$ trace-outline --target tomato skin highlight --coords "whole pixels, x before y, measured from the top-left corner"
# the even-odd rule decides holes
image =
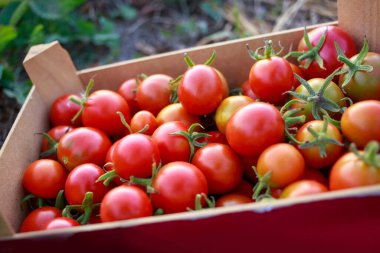
[[[152,216],[153,210],[151,202],[148,196],[144,191],[139,188],[134,186],[123,185],[115,188],[108,192],[105,196],[102,202],[100,210],[100,217],[102,222],[107,222],[114,221],[131,219],[143,217]]]
[[[196,123],[200,123],[200,120],[198,116],[189,114],[184,108],[181,103],[175,103],[166,106],[158,113],[157,118],[156,116],[158,125],[161,125],[168,122],[175,121],[180,121],[185,124],[190,126],[191,124]]]
[[[343,114],[341,120],[341,128],[344,136],[350,141],[355,143],[358,148],[364,148],[369,141],[374,140],[380,142],[380,101],[374,100],[367,100],[355,103],[348,108]]]
[[[29,213],[23,221],[20,228],[20,232],[29,232],[34,231],[45,230],[46,227],[49,222],[56,218],[61,216],[61,210],[57,209],[58,208],[47,206],[45,206],[40,208],[36,209]]]
[[[286,187],[285,187],[280,196],[281,199],[288,198],[294,198],[298,197],[311,195],[321,193],[329,191],[328,190],[326,186],[316,181],[312,180],[301,180],[294,182]]]
[[[282,142],[284,138],[284,122],[278,110],[272,105],[262,102],[254,102],[239,109],[230,119],[227,124],[226,133],[227,141],[234,150],[234,151],[243,156],[257,157],[264,149],[273,144]]]
[[[80,223],[74,219],[65,217],[57,217],[48,223],[46,227],[46,230],[58,229],[63,228],[68,228],[78,226],[80,225]]]
[[[187,70],[183,76],[178,87],[178,99],[185,109],[185,110],[191,114],[198,115],[205,115],[215,111],[221,101],[223,97],[223,90],[222,83],[220,78],[216,72],[212,67],[205,65],[197,65]]]
[[[160,169],[153,181],[152,186],[156,192],[151,194],[151,198],[154,208],[162,208],[165,214],[185,211],[189,208],[194,209],[196,196],[198,194],[208,194],[208,189],[206,177],[204,175],[196,166],[186,162],[173,162],[165,165]]]
[[[230,193],[222,196],[216,200],[215,206],[218,207],[233,206],[243,204],[255,202],[250,197],[243,195],[234,193]]]
[[[53,126],[65,125],[69,125],[75,127],[77,127],[82,126],[82,122],[81,117],[77,118],[74,123],[71,121],[80,109],[80,105],[76,104],[76,103],[71,101],[69,97],[73,97],[76,99],[80,101],[80,97],[74,94],[65,94],[65,95],[58,97],[53,103],[50,108],[50,120]]]
[[[25,189],[29,192],[38,197],[45,198],[55,198],[60,190],[64,189],[65,181],[66,183],[67,174],[65,168],[61,164],[54,160],[48,159],[41,159],[35,161],[28,166],[25,171],[23,175],[22,183]]]

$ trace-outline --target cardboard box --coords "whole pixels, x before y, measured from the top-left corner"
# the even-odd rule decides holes
[[[24,65],[34,85],[0,153],[0,252],[15,252],[29,250],[43,252],[77,250],[81,249],[98,251],[149,252],[237,252],[258,251],[271,252],[275,251],[310,252],[369,252],[378,251],[377,237],[380,233],[380,186],[332,192],[290,200],[284,200],[213,209],[117,222],[83,226],[76,228],[45,232],[17,233],[23,215],[19,207],[19,201],[25,194],[21,184],[22,173],[29,163],[37,159],[42,139],[34,133],[46,131],[48,127],[48,117],[49,107],[56,98],[65,93],[83,91],[83,85],[87,84],[90,78],[95,78],[95,89],[116,89],[124,80],[142,72],[148,74],[165,73],[174,77],[184,72],[186,68],[182,54],[187,51],[195,62],[202,62],[211,55],[212,50],[216,50],[217,57],[213,65],[224,73],[231,85],[239,85],[246,80],[253,61],[248,55],[245,46],[247,42],[253,49],[263,44],[264,39],[272,39],[275,45],[279,40],[286,49],[292,44],[296,45],[303,35],[303,28],[281,32],[221,43],[88,69],[77,72],[68,54],[57,42],[33,47],[25,58]],[[354,35],[358,46],[362,44],[362,38],[366,33],[372,51],[380,50],[380,34],[377,29],[380,24],[379,16],[380,6],[377,1],[365,0],[341,1],[338,4],[339,25]]]

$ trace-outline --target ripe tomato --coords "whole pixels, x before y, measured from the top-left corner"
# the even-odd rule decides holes
[[[133,133],[135,133],[145,128],[146,124],[148,127],[147,131],[143,133],[147,135],[152,135],[158,126],[157,120],[156,119],[154,115],[150,112],[145,110],[138,111],[132,118],[130,123],[130,127]]]
[[[364,65],[369,65],[373,67],[373,70],[370,72],[360,71],[356,72],[350,81],[345,85],[344,90],[349,98],[356,102],[364,100],[380,100],[380,54],[369,52],[365,57],[361,64]],[[344,74],[339,77],[339,86],[342,87],[342,85],[348,77],[348,74]],[[353,62],[359,58],[357,54],[349,60]],[[343,65],[343,70],[347,69],[347,65]]]
[[[99,130],[93,128],[85,127],[81,127],[73,130],[62,137],[58,144],[57,151],[57,155],[60,162],[65,166],[67,170],[71,170],[75,167],[81,164],[88,163],[94,163],[99,166],[103,166],[107,152],[111,145],[111,141],[109,139],[104,133]]]
[[[252,67],[249,73],[249,82],[252,90],[257,97],[262,101],[272,103],[279,103],[283,101],[286,97],[285,92],[291,90],[294,80],[293,72],[291,67],[288,61],[280,57],[272,56],[267,59],[263,59],[256,62]]]
[[[221,79],[212,67],[205,65],[195,65],[187,70],[183,76],[178,87],[178,99],[185,109],[185,110],[191,114],[198,115],[203,115],[208,114],[216,110],[223,97],[223,89]]]
[[[58,208],[47,206],[45,206],[34,210],[26,216],[26,217],[22,223],[20,228],[20,232],[28,232],[41,230],[45,230],[46,227],[49,222],[56,218],[61,216],[61,210],[57,209]]]
[[[174,135],[171,134],[178,131],[187,131],[188,127],[187,125],[179,121],[173,121],[171,122],[165,123],[158,127],[152,136],[152,140],[158,147],[161,159],[162,164],[164,164],[175,161],[189,161],[190,155],[190,146],[187,139],[184,136]]]
[[[64,186],[67,176],[65,168],[55,160],[47,159],[41,159],[35,161],[28,166],[23,175],[22,183],[24,188],[29,192],[38,197],[45,198],[55,198],[60,190],[64,189]]]
[[[282,188],[299,179],[303,176],[305,169],[305,164],[304,159],[299,151],[293,146],[289,144],[285,143],[278,143],[280,144],[275,144],[265,149],[259,157],[257,165],[257,170],[258,176],[263,177],[268,173],[272,173],[267,183],[270,187],[277,188]]]
[[[374,140],[380,142],[380,101],[374,100],[366,100],[354,104],[347,109],[343,114],[341,120],[341,126],[343,134],[348,140],[355,143],[359,148],[363,148],[369,141]]]
[[[257,167],[257,163],[258,157],[241,157],[242,163],[243,161],[244,171],[244,177],[250,182],[254,184],[258,183],[257,182],[257,176],[254,171],[253,168],[253,166]]]
[[[100,203],[104,196],[107,192],[110,189],[102,183],[104,182],[96,182],[98,178],[104,174],[104,172],[99,166],[90,163],[86,163],[78,166],[73,169],[69,174],[66,181],[65,188],[65,195],[67,202],[71,205],[80,205],[83,201],[87,192],[93,192],[93,203]]]
[[[299,150],[303,156],[307,167],[315,169],[320,169],[328,166],[335,162],[340,156],[342,150],[342,146],[326,142],[325,141],[324,148],[325,146],[326,156],[324,157],[321,156],[321,151],[319,146],[316,146]],[[315,133],[321,133],[324,125],[324,121],[320,120],[315,120],[306,123],[298,130],[296,135],[296,139],[301,142],[307,142],[309,143],[315,141],[316,139],[313,135],[307,128],[311,128]],[[338,128],[328,122],[326,133],[323,133],[323,138],[330,138],[342,143],[342,136]]]
[[[300,180],[295,182],[294,182],[289,185],[285,187],[280,196],[281,199],[286,198],[293,198],[321,193],[329,191],[325,185],[318,182],[314,180]]]
[[[244,95],[249,97],[255,101],[257,100],[257,96],[256,95],[251,88],[249,81],[250,80],[248,80],[244,82],[241,87],[242,93]]]
[[[226,127],[227,123],[232,115],[239,109],[244,106],[249,104],[250,103],[254,102],[254,100],[249,97],[241,95],[236,95],[238,96],[231,96],[224,99],[219,105],[216,111],[215,116],[215,121],[218,128],[221,133],[225,134],[226,131]]]
[[[59,142],[59,141],[62,137],[65,134],[73,129],[71,126],[67,126],[59,125],[61,126],[56,126],[50,129],[47,133],[54,141]],[[42,141],[41,147],[41,151],[42,153],[55,148],[51,143],[49,143],[48,139],[44,137]],[[55,153],[53,153],[47,156],[44,156],[45,159],[50,159],[57,160],[56,150]]]
[[[318,53],[322,59],[325,70],[320,68],[317,62],[313,60],[308,68],[302,68],[302,66],[305,66],[306,60],[302,61],[300,64],[304,75],[307,80],[313,78],[325,78],[342,65],[342,63],[338,61],[337,57],[338,55],[335,48],[334,41],[339,45],[343,52],[348,58],[356,54],[357,52],[354,40],[351,36],[340,28],[336,26],[328,26],[326,27],[319,27],[309,32],[308,33],[309,39],[312,46],[316,46],[318,43],[322,35],[326,32],[326,38],[323,44]],[[298,48],[298,52],[305,52],[309,50],[303,37],[299,43]]]
[[[198,142],[202,143],[206,142],[209,143],[213,143],[228,144],[227,140],[224,134],[223,135],[219,130],[211,131],[205,132],[210,136],[204,137],[199,138]]]
[[[130,113],[129,108],[127,103],[122,96],[115,92],[108,90],[99,90],[92,93],[88,98],[84,106],[84,109],[82,113],[82,117],[83,125],[87,127],[92,127],[98,129],[102,131],[109,136],[123,136],[126,130],[117,112],[121,112],[124,116],[128,123],[130,119]]]
[[[189,126],[194,123],[200,123],[200,120],[198,116],[189,114],[184,108],[181,103],[176,103],[165,106],[158,114],[157,117],[158,126],[168,122],[175,121],[180,121]]]
[[[218,207],[233,206],[247,203],[251,203],[254,202],[253,199],[247,196],[241,194],[232,193],[224,195],[217,199],[215,206]]]
[[[320,170],[309,169],[305,169],[305,172],[302,178],[302,179],[309,180],[313,180],[318,182],[328,187],[328,181],[326,177],[322,174]]]
[[[226,135],[228,142],[235,151],[241,155],[254,157],[259,155],[264,149],[273,144],[281,142],[284,137],[284,123],[279,111],[274,106],[267,103],[259,102],[254,102],[239,109],[230,119],[227,124]]]
[[[151,202],[148,196],[144,191],[139,188],[134,186],[123,185],[115,188],[108,192],[105,196],[101,204],[100,213],[100,217],[102,222],[116,221],[120,220],[124,220],[143,217],[152,216],[153,210]]]
[[[165,165],[160,169],[153,181],[152,186],[155,192],[151,194],[151,200],[155,209],[162,208],[165,214],[186,211],[188,208],[195,209],[196,194],[208,194],[208,190],[207,181],[203,173],[195,166],[186,162],[173,162]]]
[[[214,68],[215,71],[218,75],[221,81],[222,85],[222,89],[223,99],[228,97],[229,95],[229,86],[227,81],[225,77],[218,69]]]
[[[352,152],[348,152],[338,159],[331,169],[330,173],[329,182],[330,190],[337,190],[358,187],[372,185],[380,183],[380,169],[368,164]],[[362,154],[364,152],[359,152]]]
[[[243,179],[244,180],[241,180],[237,187],[236,187],[230,192],[229,193],[237,194],[242,195],[244,195],[252,199],[253,193],[253,185],[247,181]]]
[[[113,154],[111,158],[114,168],[117,174],[124,179],[128,179],[132,176],[143,178],[148,178],[152,176],[152,167],[153,163],[159,164],[160,160],[160,154],[159,149],[157,145],[149,136],[143,134],[139,134],[134,134],[128,135],[121,139],[115,147]]]
[[[203,147],[198,150],[195,154],[193,158],[191,163],[201,170],[205,176],[207,181],[208,187],[208,192],[211,194],[222,194],[228,192],[232,190],[239,184],[242,179],[243,173],[243,167],[242,163],[239,158],[236,154],[228,145],[216,143],[210,143]]]
[[[67,94],[57,98],[53,103],[50,108],[50,120],[53,126],[66,125],[75,126],[73,127],[78,127],[82,125],[82,121],[80,117],[73,122],[72,121],[73,118],[77,113],[80,109],[80,105],[77,104],[73,102],[68,98],[73,97],[79,100],[80,100],[80,97],[74,94]]]
[[[128,79],[120,85],[117,91],[117,93],[121,95],[125,100],[128,104],[129,109],[130,111],[130,115],[133,115],[140,110],[137,100],[136,96],[137,86],[135,77],[130,79]]]
[[[170,101],[172,90],[169,83],[173,78],[167,75],[161,74],[156,74],[150,76],[143,80],[137,89],[136,94],[137,101],[141,109],[149,111],[156,116],[160,111],[161,109],[170,104]]]
[[[294,75],[294,73],[298,75],[303,78],[302,70],[296,65],[292,63],[289,62],[290,65],[292,69],[293,73]],[[294,89],[298,87],[300,84],[299,80],[294,76],[293,87]]]
[[[114,167],[112,163],[112,159],[114,152],[116,146],[120,140],[119,140],[112,144],[112,145],[109,149],[106,156],[105,162],[106,166],[103,166],[103,168],[106,172],[110,171],[114,169]],[[112,179],[112,182],[116,185],[120,185],[124,183],[122,182],[120,177],[116,177]]]
[[[64,228],[68,228],[78,226],[80,225],[80,223],[74,219],[65,217],[57,217],[48,223],[46,227],[46,230],[57,229]]]

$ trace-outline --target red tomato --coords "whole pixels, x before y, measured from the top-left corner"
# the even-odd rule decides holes
[[[114,221],[131,219],[143,217],[152,216],[153,212],[152,205],[148,196],[144,191],[137,187],[133,186],[122,185],[113,189],[106,194],[102,202],[100,210],[100,217],[102,222]]]
[[[215,71],[218,75],[221,81],[222,85],[222,89],[223,99],[228,97],[229,95],[229,86],[227,81],[225,77],[218,69],[214,68]]]
[[[251,88],[254,93],[261,101],[273,103],[279,103],[283,101],[286,97],[285,92],[291,90],[294,80],[293,72],[291,67],[288,61],[280,57],[273,56],[269,58],[257,61],[252,67],[249,74],[249,81]]]
[[[149,126],[148,127],[147,131],[143,132],[144,134],[148,135],[152,135],[158,126],[158,124],[155,116],[150,112],[145,110],[141,110],[134,115],[131,120],[130,125],[132,132],[135,133],[145,128],[145,126]]]
[[[199,138],[198,142],[202,143],[206,142],[209,143],[213,143],[228,144],[227,140],[224,134],[223,135],[220,131],[214,130],[216,131],[209,131],[206,133],[210,136],[206,137],[203,137]]]
[[[130,79],[128,79],[120,85],[117,92],[123,97],[128,104],[129,109],[130,111],[130,115],[133,115],[140,110],[136,97],[137,86],[135,77]]]
[[[176,103],[174,104],[170,104],[165,107],[158,113],[157,118],[158,125],[161,125],[168,122],[175,121],[180,121],[189,126],[194,123],[200,123],[200,120],[198,116],[189,114],[184,108],[181,103]]]
[[[253,166],[257,167],[257,163],[258,157],[241,157],[242,163],[243,161],[244,173],[244,177],[250,182],[254,184],[258,183],[257,182],[257,176],[254,171],[253,168]]]
[[[44,230],[49,222],[56,218],[61,216],[61,210],[57,209],[58,208],[47,206],[45,206],[34,210],[26,216],[26,217],[22,223],[20,228],[20,232],[29,232],[33,231]]]
[[[221,79],[212,67],[205,65],[196,65],[188,69],[183,76],[178,87],[178,99],[185,109],[185,110],[191,114],[198,115],[203,115],[208,114],[216,110],[223,97],[223,89]]]
[[[320,147],[318,146],[303,149],[299,149],[305,160],[306,166],[310,168],[316,169],[320,169],[328,166],[335,162],[340,156],[342,150],[342,146],[333,144],[331,143],[325,142],[326,156],[322,158],[320,151]],[[313,142],[316,138],[307,130],[310,128],[317,133],[321,133],[323,128],[324,122],[321,120],[316,120],[305,123],[298,131],[296,135],[296,139],[301,142]],[[328,122],[326,133],[322,134],[324,138],[327,137],[335,140],[342,144],[342,136],[338,128]]]
[[[75,126],[73,127],[78,127],[82,125],[82,121],[80,117],[73,123],[72,121],[71,121],[80,109],[80,105],[77,104],[73,102],[68,98],[73,97],[79,100],[80,100],[80,97],[76,95],[72,94],[66,94],[56,99],[51,106],[50,111],[50,120],[53,126],[66,125]]]
[[[253,199],[247,196],[239,194],[233,193],[228,194],[224,195],[217,199],[215,206],[218,207],[233,206],[247,203],[251,203],[254,202]]]
[[[294,198],[298,197],[311,195],[325,192],[329,191],[325,185],[318,182],[314,180],[300,180],[296,182],[294,182],[286,187],[285,188],[282,192],[280,196],[280,198]]]
[[[253,193],[253,185],[247,181],[243,179],[244,180],[241,180],[237,187],[234,188],[230,193],[242,195],[244,195],[252,199]]]
[[[171,87],[169,83],[173,78],[167,75],[161,74],[156,74],[150,76],[143,80],[137,89],[136,96],[139,105],[142,110],[146,110],[151,112],[152,114],[157,115],[161,109],[170,104],[170,100],[172,91]]]
[[[45,198],[55,198],[60,190],[64,189],[64,186],[67,176],[65,168],[55,160],[47,159],[41,159],[35,161],[28,166],[23,175],[22,183],[24,188],[29,192],[38,197]]]
[[[374,100],[366,100],[354,104],[347,109],[343,114],[341,120],[341,128],[344,136],[350,141],[355,143],[359,148],[363,148],[369,141],[374,140],[380,142],[380,101]]]
[[[284,138],[284,124],[280,112],[272,105],[261,102],[255,102],[243,107],[234,114],[227,123],[226,134],[228,142],[235,151],[241,155],[254,157],[259,155],[264,149],[273,144],[281,142]]]
[[[153,180],[152,187],[154,188],[155,192],[151,194],[151,200],[155,209],[162,208],[165,214],[185,211],[189,208],[194,209],[196,196],[198,194],[208,194],[208,190],[207,181],[203,173],[195,166],[186,162],[173,162],[165,165],[161,168]]]
[[[257,96],[256,95],[251,88],[249,81],[250,80],[248,80],[244,82],[241,87],[242,93],[242,94],[251,98],[255,101],[257,100]]]
[[[209,194],[222,194],[228,192],[232,190],[239,184],[242,179],[243,173],[243,166],[239,158],[236,154],[228,145],[216,143],[210,143],[203,147],[198,150],[195,154],[193,158],[191,163],[201,170],[207,179],[208,189]]]
[[[65,217],[57,217],[48,223],[46,227],[46,230],[57,229],[64,228],[68,228],[78,226],[80,225],[80,223],[74,219]]]
[[[303,158],[300,152],[293,146],[289,144],[285,143],[278,143],[280,144],[275,144],[265,149],[259,157],[257,165],[257,172],[260,177],[264,177],[268,173],[272,173],[267,183],[271,187],[278,188],[282,188],[299,179],[303,176],[305,169],[305,163]]]
[[[161,159],[162,164],[164,164],[175,161],[189,161],[190,155],[190,146],[187,139],[183,136],[175,135],[170,135],[173,133],[179,131],[187,131],[188,127],[187,125],[179,121],[174,121],[165,123],[156,129],[152,136],[153,142],[157,144],[159,151]]]
[[[340,28],[336,26],[328,26],[326,27],[319,27],[309,32],[308,33],[309,39],[312,46],[316,46],[324,32],[326,32],[327,28],[326,38],[324,43],[318,53],[322,59],[325,70],[320,68],[317,62],[314,60],[311,64],[308,69],[302,68],[305,64],[307,60],[301,61],[301,68],[306,79],[317,78],[325,78],[342,65],[342,63],[338,61],[337,57],[338,55],[335,48],[334,42],[338,43],[344,54],[348,57],[354,56],[357,52],[354,40],[351,36]],[[299,52],[304,52],[308,51],[304,38],[299,42],[298,49]]]
[[[54,141],[59,142],[59,141],[62,137],[65,134],[73,129],[71,126],[67,126],[59,125],[61,126],[57,126],[50,129],[47,133]],[[44,136],[41,146],[41,152],[45,152],[51,149],[54,149],[53,145],[49,143],[49,141]],[[46,156],[43,158],[57,160],[57,156],[56,153],[53,153],[53,154]]]
[[[127,103],[122,96],[115,92],[108,90],[99,90],[92,93],[88,98],[85,104],[82,116],[83,125],[87,127],[92,127],[102,131],[109,136],[123,136],[126,130],[117,112],[121,112],[124,116],[128,123],[130,119],[130,113],[129,108]]]
[[[81,127],[73,130],[62,137],[58,144],[57,151],[57,155],[60,162],[70,171],[75,167],[81,164],[88,163],[94,163],[99,166],[103,166],[107,152],[111,145],[111,142],[107,136],[102,132],[96,129],[87,127]]]
[[[119,140],[112,144],[112,145],[109,149],[107,153],[105,162],[107,165],[108,166],[103,166],[103,168],[106,172],[110,171],[114,169],[114,167],[112,163],[112,159],[114,152],[116,146],[120,140]],[[117,185],[121,185],[124,183],[122,182],[120,177],[117,177],[113,178],[112,182]]]
[[[289,62],[290,65],[292,69],[294,75],[295,74],[296,74],[303,78],[302,70],[296,65],[292,63]],[[294,76],[293,78],[294,78],[293,84],[293,88],[297,88],[300,84],[299,80]]]
[[[305,172],[302,178],[302,179],[309,180],[313,180],[318,182],[328,187],[328,181],[326,177],[320,172],[322,171],[311,169],[305,169]]]
[[[153,163],[159,164],[160,160],[160,154],[159,149],[155,142],[148,136],[143,134],[131,134],[121,139],[116,146],[114,150],[113,154],[111,158],[114,168],[117,174],[124,179],[128,179],[132,176],[143,178],[148,178],[152,176],[152,167]]]
[[[110,189],[102,183],[104,182],[96,182],[98,178],[104,174],[104,172],[99,166],[90,163],[86,163],[78,166],[73,169],[69,174],[66,181],[65,188],[65,195],[67,202],[71,205],[80,205],[83,201],[87,192],[93,192],[93,203],[100,203],[104,196],[107,192]]]

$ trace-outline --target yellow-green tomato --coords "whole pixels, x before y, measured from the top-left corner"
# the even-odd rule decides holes
[[[233,114],[239,109],[244,106],[253,102],[255,101],[251,98],[247,96],[242,95],[238,95],[236,96],[231,96],[224,99],[218,107],[216,111],[215,117],[215,121],[218,129],[221,133],[225,134],[226,130],[226,126],[228,121]]]

